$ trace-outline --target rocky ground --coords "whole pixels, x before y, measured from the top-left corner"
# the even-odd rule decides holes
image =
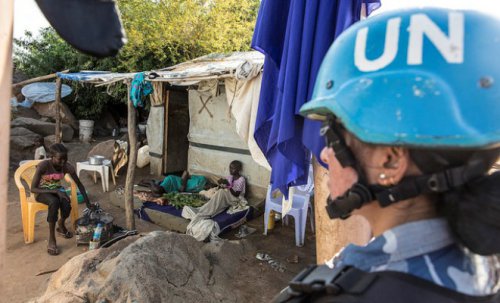
[[[117,303],[126,296],[127,291],[119,293],[111,291],[116,287],[126,289],[131,297],[138,296],[144,291],[144,299],[136,302],[155,302],[159,298],[179,298],[170,302],[182,302],[181,298],[193,298],[200,302],[210,302],[214,300],[226,302],[266,302],[306,265],[315,261],[314,236],[307,228],[305,247],[295,247],[293,221],[290,226],[277,225],[269,236],[263,236],[263,218],[259,217],[246,224],[258,230],[240,242],[235,236],[235,230],[221,236],[229,241],[222,244],[207,244],[195,242],[181,235],[162,232],[161,227],[136,219],[137,228],[142,235],[124,240],[105,250],[87,252],[87,247],[76,245],[74,239],[57,238],[61,254],[54,257],[46,254],[47,226],[44,213],[37,215],[34,244],[25,245],[23,240],[18,191],[13,181],[14,170],[10,171],[9,188],[7,251],[5,273],[2,279],[0,302],[24,302],[43,296],[39,302],[60,302],[51,300],[51,296],[67,289],[71,300],[65,302],[92,302],[103,297]],[[108,203],[109,193],[103,193],[100,183],[94,184],[90,176],[83,174],[81,178],[89,193],[91,201],[98,201],[104,209],[115,217],[115,223],[125,227],[124,211]],[[86,144],[74,140],[66,144],[70,149],[69,160],[74,163],[86,159],[88,153],[98,142]],[[255,259],[258,252],[267,254],[284,268],[284,272],[278,271],[267,262]],[[149,176],[149,167],[136,170],[136,182]],[[148,276],[152,282],[146,282],[147,289],[136,288],[146,281]],[[123,184],[125,179],[123,173],[117,180],[118,184]],[[85,294],[73,292],[77,288]],[[110,183],[110,190],[114,190],[114,186]],[[150,235],[150,231],[161,231]],[[90,266],[94,270],[85,272]],[[79,296],[87,299],[78,301]],[[179,246],[172,243],[184,243]],[[151,254],[144,253],[151,249]],[[148,249],[141,253],[144,247]],[[122,266],[116,265],[123,262]]]

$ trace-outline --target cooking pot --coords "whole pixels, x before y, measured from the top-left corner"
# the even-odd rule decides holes
[[[96,155],[89,157],[89,164],[92,165],[102,165],[105,158],[104,156]]]

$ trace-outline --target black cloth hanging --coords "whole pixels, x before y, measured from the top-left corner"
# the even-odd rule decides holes
[[[76,49],[84,53],[97,57],[115,56],[126,41],[118,10],[113,0],[36,0],[39,7],[51,25],[62,38]]]

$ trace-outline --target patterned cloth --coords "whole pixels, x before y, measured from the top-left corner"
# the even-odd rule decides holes
[[[235,180],[234,179],[232,175],[231,175],[227,177],[227,181],[229,182],[229,185],[226,187],[232,189],[236,192],[241,192],[240,195],[240,196],[244,196],[246,191],[246,182],[244,177],[242,176]]]
[[[64,177],[65,173],[54,173],[50,174],[46,174],[42,175],[40,180],[39,187],[43,189],[44,189],[52,190],[62,188],[61,181]]]
[[[465,253],[455,242],[450,231],[446,220],[440,218],[432,219],[413,222],[398,226],[373,239],[365,246],[348,245],[335,257],[328,263],[332,266],[351,265],[362,270],[370,272],[381,271],[395,271],[408,273],[462,293],[479,296],[495,293],[495,279],[489,275],[487,258]]]

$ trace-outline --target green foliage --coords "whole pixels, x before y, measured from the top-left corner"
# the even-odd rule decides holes
[[[155,1],[145,0],[119,0],[118,2],[128,39],[128,43],[121,52],[121,60],[124,64],[137,70],[150,70],[169,66],[207,54],[249,50],[260,0],[159,0]]]
[[[89,70],[103,70],[117,72],[147,71],[166,67],[210,53],[223,53],[249,50],[260,0],[117,0],[128,41],[117,57],[98,60],[78,52],[66,43],[50,28],[42,29],[37,37],[27,32],[25,38],[14,40],[14,67],[30,77],[40,76],[67,69],[72,71]],[[73,84],[74,98],[66,102],[77,118],[94,119],[98,117],[106,106],[125,101],[126,92],[123,87],[117,88],[114,97],[109,96],[104,88],[100,89],[92,86]]]
[[[194,208],[200,207],[205,204],[206,201],[205,201],[201,195],[197,194],[186,194],[171,192],[169,193],[163,194],[162,199],[167,200],[168,205],[175,207],[177,209],[181,209],[185,206],[196,207]]]

